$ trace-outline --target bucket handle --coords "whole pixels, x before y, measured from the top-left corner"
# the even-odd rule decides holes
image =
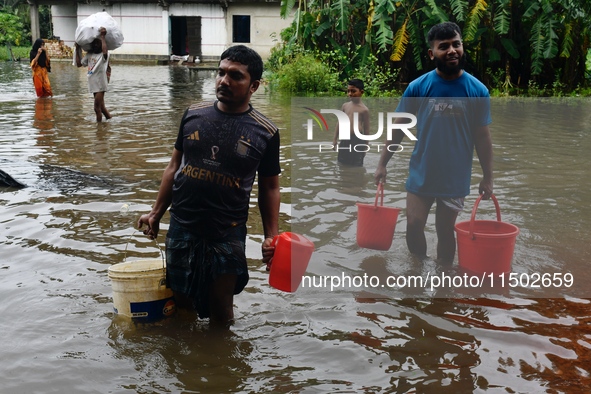
[[[384,194],[384,187],[382,182],[379,182],[377,186],[377,188],[375,200],[374,205],[374,209],[377,209],[378,205],[378,197],[380,197],[380,206],[383,206]]]
[[[127,251],[129,243],[133,237],[139,231],[135,230],[134,230],[132,234],[130,236],[127,243],[126,244],[124,252],[124,262],[126,259]],[[163,264],[163,268],[165,268],[166,267],[164,255],[162,249],[155,238],[154,237],[154,241],[156,245],[160,252]]]
[[[475,238],[473,231],[474,223],[477,209],[480,202],[482,198],[482,195],[479,195],[476,201],[472,210],[470,222],[470,237],[473,241]],[[491,194],[491,198],[494,202],[496,211],[497,219],[498,222],[501,222],[501,216],[500,207],[498,202],[494,194]]]

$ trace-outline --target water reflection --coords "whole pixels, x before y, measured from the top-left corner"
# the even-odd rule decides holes
[[[52,108],[53,100],[49,98],[38,98],[35,103],[35,114],[34,118],[33,127],[34,127],[40,130],[41,134],[45,131],[51,130],[53,127],[53,119]]]
[[[137,217],[153,204],[162,171],[169,159],[183,110],[194,101],[213,98],[213,79],[209,71],[193,72],[184,67],[115,64],[107,102],[115,118],[96,125],[84,74],[70,64],[55,62],[50,76],[55,96],[45,101],[36,100],[27,64],[0,64],[0,167],[29,186],[21,190],[0,189],[0,296],[2,300],[0,330],[9,340],[3,347],[4,362],[0,368],[3,393],[34,392],[123,392],[135,393],[194,392],[506,392],[585,392],[591,383],[589,308],[585,286],[591,279],[586,263],[591,257],[589,225],[591,192],[585,182],[590,176],[591,121],[586,100],[503,100],[493,102],[496,193],[505,219],[521,228],[513,263],[516,272],[547,270],[572,273],[584,292],[554,299],[522,288],[486,294],[420,290],[397,298],[371,288],[331,292],[324,288],[301,289],[295,294],[280,293],[267,285],[268,274],[260,262],[261,231],[256,206],[252,206],[247,252],[251,280],[243,293],[235,299],[237,324],[226,334],[210,330],[207,324],[182,315],[148,326],[135,326],[113,315],[108,265],[131,259],[159,256],[154,243],[143,237],[131,237]],[[282,192],[281,229],[301,232],[315,241],[317,249],[309,266],[311,275],[342,273],[383,278],[435,272],[434,261],[412,259],[404,242],[405,215],[401,213],[391,250],[385,252],[363,250],[355,244],[356,202],[373,203],[375,196],[372,174],[379,156],[372,151],[365,157],[365,168],[338,167],[335,152],[320,157],[307,144],[289,144],[293,134],[303,129],[291,125],[290,98],[271,96],[262,89],[253,96],[253,104],[281,127]],[[384,204],[404,209],[406,160],[392,160]],[[428,242],[434,246],[434,223],[428,222]],[[486,204],[479,215],[494,216],[494,207]],[[474,192],[466,204],[473,204]]]
[[[371,176],[365,167],[356,167],[344,165],[335,165],[335,175],[340,183],[338,189],[339,192],[353,196],[357,196],[364,190],[365,190],[371,180]]]
[[[143,326],[130,324],[127,320],[116,317],[108,330],[110,345],[118,358],[127,360],[136,367],[137,374],[133,379],[134,383],[126,386],[138,392],[167,391],[169,387],[184,392],[222,392],[231,387],[239,390],[245,386],[245,379],[252,371],[247,359],[253,350],[252,344],[230,331],[223,331],[212,329],[205,323],[196,323],[196,315],[187,314],[182,316],[177,316],[162,322]]]

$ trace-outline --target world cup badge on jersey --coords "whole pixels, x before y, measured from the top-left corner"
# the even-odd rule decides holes
[[[217,146],[212,146],[211,151],[211,160],[216,160],[217,158],[216,156],[219,151],[219,147]]]

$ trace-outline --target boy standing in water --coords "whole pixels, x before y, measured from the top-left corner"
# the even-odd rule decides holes
[[[353,79],[348,82],[347,93],[350,101],[344,103],[341,110],[349,116],[351,128],[350,132],[351,138],[348,140],[343,140],[338,143],[339,130],[338,123],[335,132],[333,142],[333,149],[338,151],[338,156],[337,160],[340,164],[344,164],[359,167],[363,166],[365,151],[357,151],[355,147],[359,144],[365,144],[366,142],[357,137],[354,132],[354,114],[358,113],[358,129],[363,135],[368,134],[369,130],[369,112],[367,107],[360,101],[364,91],[364,83],[359,79]]]
[[[75,45],[76,49],[76,65],[79,67],[84,66],[88,66],[88,80],[89,90],[94,96],[94,108],[97,122],[102,122],[102,114],[108,120],[111,116],[106,107],[104,101],[105,94],[108,89],[109,77],[108,79],[109,65],[109,55],[105,37],[107,33],[106,28],[102,27],[99,30],[100,36],[92,42],[91,50],[81,59],[81,49],[77,42]]]

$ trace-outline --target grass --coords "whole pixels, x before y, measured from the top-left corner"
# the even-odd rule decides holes
[[[15,59],[23,59],[28,60],[31,49],[30,47],[15,47],[11,47],[12,53]],[[9,61],[13,60],[11,57],[8,47],[5,45],[0,47],[0,61]]]

